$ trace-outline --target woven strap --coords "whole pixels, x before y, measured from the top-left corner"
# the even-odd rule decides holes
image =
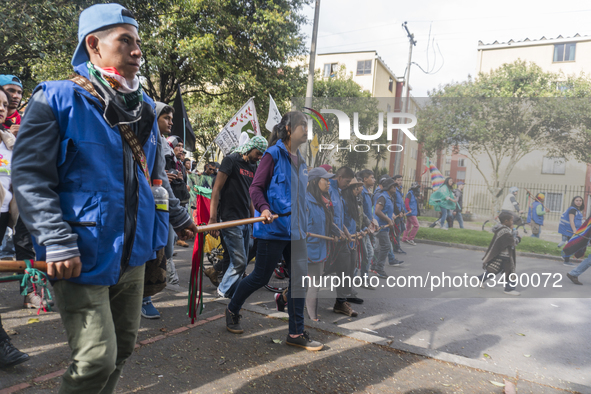
[[[134,159],[141,169],[149,185],[152,184],[145,153],[136,135],[128,124],[121,124],[119,127],[121,134],[131,149]],[[101,95],[100,96],[91,82],[83,76],[77,74],[70,79],[72,81],[87,91],[100,102],[103,108],[107,105]]]

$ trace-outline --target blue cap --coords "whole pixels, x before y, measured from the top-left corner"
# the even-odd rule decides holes
[[[13,75],[0,75],[0,86],[4,86],[10,84],[18,86],[22,89],[23,87],[21,82],[19,78]]]
[[[85,9],[81,14],[79,19],[78,38],[78,45],[72,59],[72,65],[75,66],[90,60],[85,45],[85,39],[88,34],[108,26],[119,24],[129,24],[138,28],[138,24],[129,10],[118,4],[97,4]]]
[[[334,178],[335,174],[328,173],[325,168],[320,167],[319,167],[311,169],[308,173],[308,181],[311,181],[318,178],[322,178],[329,179]]]

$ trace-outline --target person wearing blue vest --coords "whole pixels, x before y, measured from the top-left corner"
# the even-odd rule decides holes
[[[377,196],[374,208],[374,212],[378,221],[379,227],[388,226],[378,231],[378,236],[379,248],[377,257],[373,272],[380,278],[386,278],[388,277],[384,269],[386,261],[391,248],[390,233],[394,225],[392,218],[394,214],[394,203],[392,199],[396,192],[396,182],[390,178],[383,181],[382,186],[382,192]]]
[[[558,231],[562,236],[562,242],[558,243],[558,247],[561,247],[567,243],[577,230],[582,225],[583,221],[584,202],[582,196],[575,196],[571,202],[571,204],[567,210],[561,215],[559,225]],[[570,262],[570,256],[563,255],[564,265],[567,266],[575,266],[576,264]]]
[[[47,260],[47,272],[52,281],[56,300],[72,353],[72,363],[63,376],[60,393],[113,393],[126,360],[134,350],[139,326],[144,283],[145,263],[167,244],[169,221],[182,239],[197,233],[197,228],[172,193],[164,168],[165,163],[153,102],[142,90],[137,74],[142,54],[139,46],[138,25],[132,13],[119,4],[99,4],[81,12],[78,33],[79,42],[72,61],[77,76],[70,80],[41,83],[34,92],[20,128],[12,163],[14,189],[22,219],[36,241],[37,260]],[[161,180],[169,195],[169,211],[157,210],[151,187],[152,180]]]
[[[542,193],[538,193],[535,198],[535,199],[528,212],[527,223],[530,223],[532,231],[531,237],[539,238],[541,233],[541,227],[543,226],[544,218],[546,211],[543,203],[545,199],[545,195]]]
[[[367,230],[368,222],[364,220],[362,207],[360,199],[363,183],[354,177],[347,187],[342,191],[342,195],[344,203],[344,225],[347,229],[348,233],[352,235]],[[348,271],[345,276],[354,278],[356,269],[360,263],[360,255],[363,255],[361,242],[356,239],[348,244],[350,255],[350,261]],[[360,304],[364,302],[361,298],[357,297],[357,293],[354,289],[354,286],[350,286],[350,292],[346,299],[347,302]]]
[[[363,277],[368,274],[371,265],[374,258],[374,249],[372,241],[373,234],[371,233],[377,225],[377,219],[374,223],[373,204],[371,190],[373,190],[376,182],[374,174],[372,170],[366,169],[359,172],[358,176],[361,180],[363,184],[362,195],[361,193],[362,200],[363,212],[369,220],[371,231],[362,238],[362,243],[365,251],[359,272],[359,276]],[[369,289],[375,289],[374,287],[364,281],[364,285],[363,286]]]
[[[403,176],[401,175],[395,175],[393,178],[396,183],[396,193],[394,197],[395,203],[394,214],[396,215],[395,220],[395,235],[396,243],[397,244],[393,245],[395,253],[406,254],[406,252],[401,249],[400,236],[405,230],[406,214],[407,212],[404,201],[404,196],[402,188]]]
[[[407,223],[406,229],[403,234],[402,241],[414,246],[416,246],[414,239],[418,231],[419,225],[417,217],[419,213],[417,197],[419,195],[421,186],[418,182],[413,182],[405,198],[405,206],[408,213],[406,217]]]
[[[251,185],[249,191],[255,210],[255,217],[265,217],[264,222],[256,222],[253,227],[254,237],[258,239],[255,268],[252,273],[239,283],[225,312],[227,330],[238,335],[244,332],[240,324],[240,311],[247,298],[253,293],[267,284],[282,257],[289,272],[289,289],[287,295],[287,304],[289,319],[289,331],[286,341],[288,345],[301,347],[307,350],[320,350],[324,347],[320,342],[312,340],[308,332],[304,330],[304,311],[308,262],[306,242],[307,228],[306,189],[308,181],[307,167],[298,147],[307,141],[307,118],[302,112],[289,112],[283,116],[280,123],[274,127],[269,141],[268,148],[264,154]],[[278,215],[278,219],[273,219],[273,215]]]
[[[377,200],[382,194],[392,202],[392,204],[395,204],[395,195],[391,195],[384,190],[383,186],[384,182],[389,179],[394,180],[387,175],[382,175],[380,179],[377,190],[374,193],[372,197],[372,202],[374,207]],[[393,251],[394,249],[392,240],[389,244],[388,261],[389,265],[394,266],[400,266],[405,262],[397,259]],[[374,260],[370,266],[371,271],[375,272],[376,264],[376,259],[377,251],[379,248],[379,239],[380,238],[376,237],[377,245],[374,245]],[[375,212],[375,207],[374,210],[374,219],[377,219]],[[394,220],[393,216],[391,219]]]
[[[333,221],[334,215],[334,208],[329,194],[330,180],[336,174],[328,173],[323,167],[317,167],[309,171],[306,199],[306,203],[308,210],[308,233],[317,235],[333,237],[341,237],[341,232],[336,226]],[[308,236],[307,241],[308,263],[308,273],[310,280],[306,297],[306,309],[311,320],[318,321],[318,295],[322,282],[325,265],[334,255],[331,251],[332,247],[330,241],[312,236]]]

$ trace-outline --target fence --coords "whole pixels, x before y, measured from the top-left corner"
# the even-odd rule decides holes
[[[522,211],[527,212],[528,208],[528,204],[533,202],[527,195],[526,189],[535,195],[540,192],[545,193],[545,198],[544,205],[551,211],[545,215],[548,221],[557,222],[562,214],[571,204],[574,197],[579,196],[583,198],[583,202],[585,206],[585,217],[589,211],[587,207],[591,199],[591,188],[586,188],[582,185],[559,185],[528,183],[510,183],[508,182],[504,189],[500,191],[499,196],[501,203],[509,192],[509,188],[514,186],[518,187],[519,191],[516,198]],[[464,214],[472,214],[472,218],[487,218],[491,216],[494,210],[493,201],[493,197],[485,184],[470,183],[466,183],[463,190],[463,210]],[[420,205],[423,210],[431,208],[428,205],[429,198],[433,191],[430,181],[425,181],[421,183],[421,197]],[[403,186],[405,193],[409,188],[412,180],[403,180]]]

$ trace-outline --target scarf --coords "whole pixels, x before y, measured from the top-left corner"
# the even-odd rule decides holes
[[[258,149],[261,153],[265,152],[268,146],[268,141],[261,136],[255,136],[246,142],[242,145],[235,149],[234,151],[244,155],[253,149]]]
[[[9,127],[7,124],[9,120],[10,122],[11,120],[12,124],[20,125],[21,121],[21,117],[18,111],[16,111],[11,115],[6,117],[5,119],[4,126],[8,128]]]
[[[89,62],[87,62],[89,73],[106,86],[111,88],[117,92],[118,96],[120,96],[128,109],[135,108],[139,103],[143,101],[143,90],[141,85],[137,76],[134,77],[131,88],[129,86],[127,80],[117,72],[115,68],[110,67],[102,69],[100,67],[96,66]]]

